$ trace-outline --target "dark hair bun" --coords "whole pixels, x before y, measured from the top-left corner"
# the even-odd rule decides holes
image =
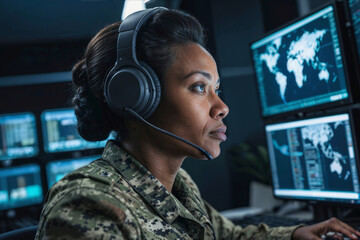
[[[102,112],[102,107],[100,101],[91,91],[87,85],[88,80],[86,71],[85,62],[86,61],[82,60],[73,68],[73,72],[74,94],[72,100],[76,117],[78,122],[77,127],[79,133],[85,140],[90,141],[99,141],[107,139],[111,131],[107,126],[104,120]]]
[[[87,73],[86,68],[85,59],[82,59],[73,67],[72,74],[73,83],[77,86],[86,86],[87,84]]]

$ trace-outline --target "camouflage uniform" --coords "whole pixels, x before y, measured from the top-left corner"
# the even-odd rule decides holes
[[[235,225],[220,214],[201,198],[198,188],[187,173],[183,169],[179,170],[174,183],[173,192],[169,193],[161,183],[144,167],[120,148],[114,141],[108,141],[101,158],[73,172],[54,185],[49,192],[45,200],[46,204],[42,212],[38,230],[35,239],[171,239],[291,239],[291,234],[297,226],[291,227],[271,228],[262,224],[258,226],[249,226],[244,229]]]

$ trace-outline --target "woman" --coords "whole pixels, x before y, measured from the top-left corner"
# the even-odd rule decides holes
[[[105,140],[113,130],[117,135],[116,141],[108,141],[101,158],[68,175],[52,187],[46,198],[36,239],[248,239],[314,239],[329,231],[340,232],[355,240],[360,233],[335,218],[312,226],[302,226],[271,228],[263,224],[242,229],[223,217],[201,198],[198,188],[187,173],[180,167],[186,157],[206,159],[207,153],[216,158],[220,153],[220,143],[226,140],[226,127],[222,122],[230,110],[217,95],[220,83],[216,63],[204,46],[204,30],[195,18],[179,11],[160,9],[138,18],[135,22],[141,22],[138,36],[128,29],[129,24],[136,29],[130,16],[125,20],[117,44],[119,23],[112,24],[99,32],[90,42],[85,53],[85,57],[73,68],[73,80],[75,91],[73,101],[78,123],[78,131],[84,139],[92,141]],[[132,96],[126,89],[118,88],[123,82],[117,78],[124,60],[129,65],[134,65],[133,59],[139,59],[141,71],[154,77],[158,76],[160,86],[154,88],[160,97],[150,102],[155,106],[147,106],[135,113],[125,107],[117,107],[117,100],[128,101]],[[201,150],[157,130],[141,121],[142,117],[146,118],[149,122],[195,144],[205,150]],[[135,38],[130,47],[124,43],[129,32]],[[129,79],[133,78],[132,66],[125,74]]]

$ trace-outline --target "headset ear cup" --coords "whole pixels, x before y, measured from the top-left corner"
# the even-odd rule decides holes
[[[152,115],[158,106],[160,101],[161,95],[161,86],[160,81],[157,75],[153,69],[147,64],[145,62],[139,61],[139,63],[149,74],[151,78],[150,81],[153,82],[153,86],[155,87],[154,101],[153,104],[150,105],[148,110],[144,114],[144,118],[146,119]]]

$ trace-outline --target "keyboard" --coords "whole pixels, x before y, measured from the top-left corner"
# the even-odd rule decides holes
[[[23,228],[36,225],[38,224],[38,220],[34,218],[30,217],[21,217],[23,218],[15,219],[8,219],[4,221],[0,221],[0,233],[2,233],[10,231],[17,229]]]
[[[27,207],[23,208],[0,211],[0,233],[8,232],[17,229],[19,229],[36,225],[38,225],[40,217],[40,215],[42,207],[40,206],[30,206],[32,207]]]
[[[245,227],[249,225],[259,225],[260,223],[264,223],[272,227],[287,226],[291,226],[301,224],[307,224],[309,225],[315,223],[311,221],[303,221],[296,219],[286,217],[278,216],[268,213],[263,213],[265,214],[261,214],[252,216],[246,216],[242,218],[238,219],[233,219],[231,220],[235,223],[233,224],[239,225],[243,227]]]

